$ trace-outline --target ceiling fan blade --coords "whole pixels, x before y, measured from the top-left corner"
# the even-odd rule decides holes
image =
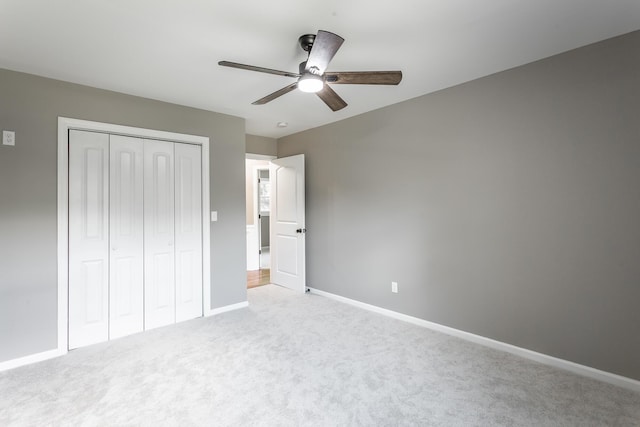
[[[325,73],[325,82],[333,84],[358,84],[381,85],[398,85],[402,79],[402,71],[371,71],[369,72],[329,72]]]
[[[262,105],[267,103],[296,89],[297,85],[297,81],[264,97],[252,103],[254,105]]]
[[[278,75],[288,77],[299,78],[300,74],[266,68],[248,65],[227,61],[219,61],[217,65],[228,67],[260,72],[265,73]]]
[[[309,70],[313,67],[317,68],[318,72],[313,74],[323,74],[328,66],[329,63],[345,40],[341,37],[331,32],[320,30],[316,36],[311,49],[306,65],[305,70]]]
[[[318,97],[322,99],[333,111],[337,111],[347,106],[347,103],[334,91],[329,86],[325,84],[323,89],[316,93]]]

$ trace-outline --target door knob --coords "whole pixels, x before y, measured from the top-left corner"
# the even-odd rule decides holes
[[[304,228],[299,228],[301,229],[297,229],[296,232],[297,233],[301,234],[306,233],[306,229]]]

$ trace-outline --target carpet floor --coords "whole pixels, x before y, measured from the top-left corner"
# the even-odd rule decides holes
[[[315,295],[301,295],[271,284],[248,290],[250,307],[207,318],[201,318],[73,351],[58,358],[0,373],[0,426],[163,426],[490,426],[640,426],[640,394],[559,370]]]

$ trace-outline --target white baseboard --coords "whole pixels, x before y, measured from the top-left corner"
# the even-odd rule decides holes
[[[55,349],[22,357],[5,361],[0,363],[0,372],[11,369],[30,364],[54,358],[66,354],[66,350]],[[213,309],[206,312],[205,317],[211,316],[222,313],[246,307],[249,305],[248,301],[238,303]]]
[[[248,301],[238,303],[229,305],[217,308],[212,309],[208,311],[205,313],[205,317],[211,316],[238,309],[244,308],[249,306],[249,305]]]
[[[58,349],[53,349],[55,350],[51,350],[30,355],[2,362],[0,362],[0,372],[11,369],[30,364],[54,358],[63,355],[67,353],[67,351]]]
[[[447,334],[488,347],[509,353],[550,366],[558,368],[634,391],[640,392],[640,381],[604,371],[516,346],[453,328],[365,303],[313,288],[309,288],[311,293],[329,298],[367,310],[410,323]]]

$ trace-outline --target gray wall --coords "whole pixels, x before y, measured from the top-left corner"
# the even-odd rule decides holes
[[[640,380],[640,85],[640,31],[623,36],[279,140],[278,156],[305,153],[307,176],[307,268],[308,286],[600,369]],[[399,294],[390,293],[390,281],[399,281]],[[407,76],[420,70],[404,70]]]
[[[261,223],[260,221],[261,229],[260,228],[261,235],[261,242],[260,240],[261,247],[269,247],[270,245],[270,217],[265,215],[261,217]]]
[[[7,360],[55,348],[57,344],[57,197],[56,193],[57,143],[57,118],[61,116],[210,137],[210,189],[211,209],[219,211],[219,222],[212,223],[211,238],[212,301],[215,307],[246,301],[245,219],[244,172],[245,150],[244,119],[57,81],[0,69],[0,129],[16,131],[16,147],[0,146],[0,361]]]
[[[273,138],[266,137],[247,134],[246,137],[246,153],[273,156],[277,156],[277,140]]]

